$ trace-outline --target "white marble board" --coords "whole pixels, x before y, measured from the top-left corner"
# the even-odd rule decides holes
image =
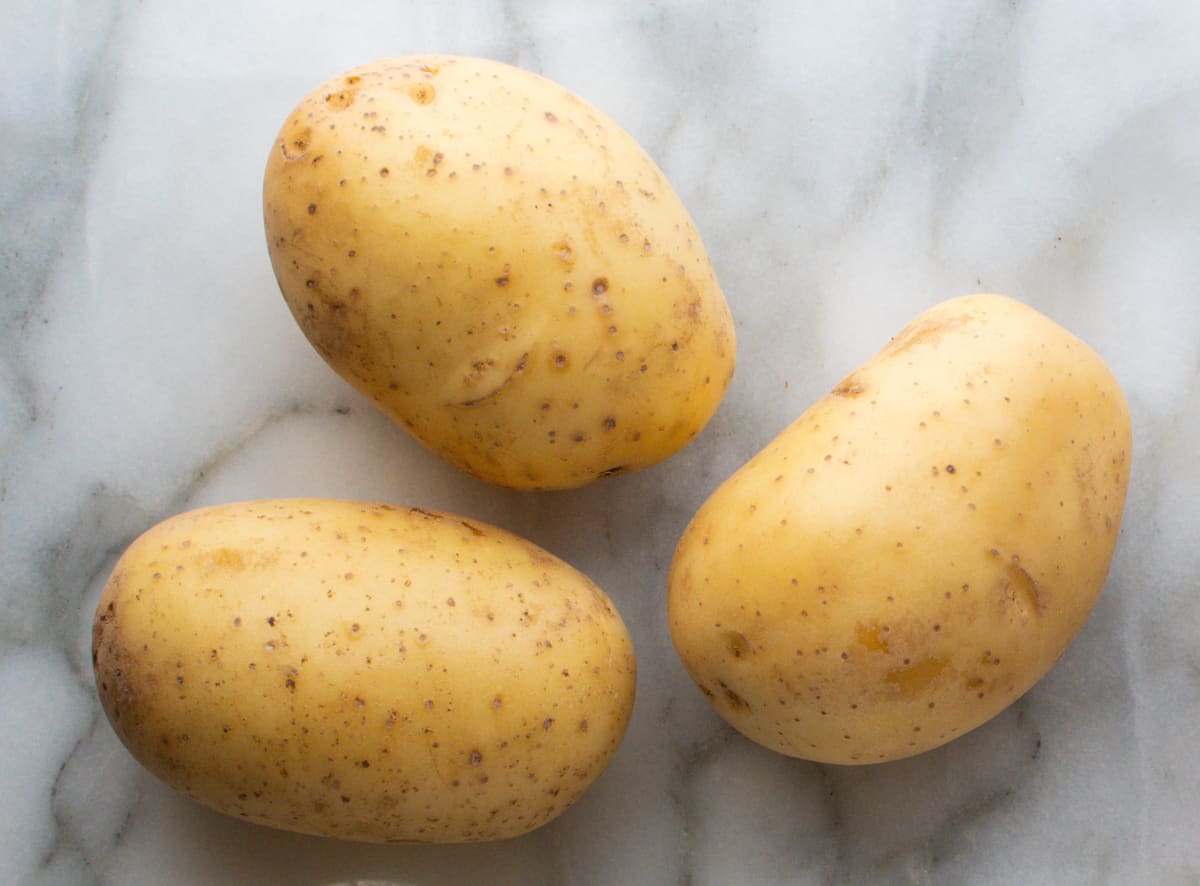
[[[225,884],[477,884],[1200,883],[1200,466],[1200,6],[1187,0],[1000,2],[523,2],[199,3],[8,0],[0,42],[0,300],[0,883]],[[628,735],[610,768],[575,807],[547,827],[511,842],[463,847],[367,847],[277,832],[220,817],[173,793],[136,767],[100,713],[89,673],[90,622],[99,590],[118,553],[140,530],[187,507],[235,499],[303,494],[384,500],[466,513],[524,534],[586,571],[616,600],[639,650],[639,699]],[[1109,362],[1131,401],[1136,451],[1125,523],[1104,596],[1076,642],[1045,680],[993,722],[937,751],[893,764],[848,769],[793,760],[759,749],[724,726],[689,682],[668,643],[664,606],[666,569],[678,535],[700,502],[727,475],[927,305],[975,290],[1021,297],[1085,339]],[[696,443],[660,467],[564,494],[520,494],[483,486],[435,460],[325,367],[287,313],[268,264],[261,222],[260,175],[276,130],[295,101],[328,76],[374,58],[425,52],[483,55],[523,66],[564,84],[612,116],[644,145],[675,185],[703,235],[737,322],[740,365],[723,407]]]

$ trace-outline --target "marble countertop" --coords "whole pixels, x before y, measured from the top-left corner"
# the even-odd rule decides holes
[[[1200,878],[1200,258],[1200,7],[1189,0],[883,3],[563,2],[171,3],[14,0],[6,5],[0,140],[0,287],[0,883],[156,884],[819,884],[852,883],[1196,884]],[[465,513],[523,534],[584,570],[610,593],[631,629],[639,657],[638,704],[614,762],[579,803],[551,825],[510,842],[456,847],[368,847],[267,830],[210,813],[147,776],[121,747],[98,706],[89,661],[91,613],[114,558],[144,528],[189,506],[291,494],[375,499]],[[693,687],[670,647],[665,616],[666,567],[685,522],[717,484],[926,306],[973,291],[1005,292],[1037,307],[1093,345],[1121,381],[1133,412],[1136,454],[1122,535],[1101,603],[1055,670],[996,720],[943,748],[900,762],[851,769],[772,755],[729,730]],[[296,101],[323,79],[366,60],[428,51],[488,56],[540,72],[587,98],[635,135],[669,176],[700,228],[738,325],[738,373],[718,414],[690,448],[655,468],[563,494],[521,494],[484,486],[437,461],[324,366],[289,316],[267,261],[260,204],[262,169],[277,128]]]

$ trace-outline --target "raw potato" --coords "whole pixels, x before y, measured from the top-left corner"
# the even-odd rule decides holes
[[[635,662],[630,636],[607,597],[583,575],[533,544],[492,526],[434,512],[352,502],[295,499],[234,504],[191,511],[153,527],[133,544],[118,562],[99,604],[94,627],[94,673],[103,707],[118,736],[141,763],[168,784],[220,812],[277,828],[371,842],[457,842],[510,838],[542,825],[570,807],[607,765],[624,733],[634,700]]]
[[[688,671],[722,717],[753,740],[785,754],[834,763],[863,763],[896,759],[933,748],[985,722],[1015,700],[1047,672],[1079,630],[1101,591],[1118,535],[1132,456],[1130,420],[1123,394],[1102,360],[1083,343],[1042,315],[1010,298],[981,295],[952,300],[925,312],[722,485],[702,507],[679,542],[669,580],[669,622],[675,646]]]
[[[375,62],[335,77],[306,97],[283,125],[264,173],[264,213],[271,261],[289,307],[311,344],[338,373],[431,449],[474,477],[520,490],[575,487],[614,473],[648,467],[675,453],[697,435],[717,408],[734,369],[735,336],[729,311],[695,226],[664,176],[634,140],[609,119],[562,87],[526,71],[482,59],[430,56]]]

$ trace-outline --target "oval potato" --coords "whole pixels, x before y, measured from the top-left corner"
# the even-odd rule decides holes
[[[297,499],[230,504],[181,514],[147,531],[122,555],[101,597],[94,626],[94,671],[102,705],[120,740],[144,766],[170,786],[223,813],[279,828],[365,842],[450,842],[500,839],[530,831],[565,811],[604,769],[622,738],[634,700],[635,662],[629,634],[607,597],[585,576],[530,542],[488,525],[441,513],[354,502]]]
[[[304,334],[330,366],[428,447],[466,472],[492,483],[519,489],[565,488],[658,463],[683,447],[702,429],[718,406],[734,370],[735,338],[730,313],[695,225],[659,168],[620,126],[562,87],[522,69],[479,58],[424,56],[373,62],[333,78],[307,96],[285,122],[271,151],[264,178],[264,216],[270,256],[282,292]]]
[[[753,740],[785,754],[834,763],[866,763],[900,758],[940,745],[997,715],[1044,675],[1078,632],[1101,592],[1118,535],[1130,468],[1131,422],[1120,387],[1099,357],[1082,342],[1036,311],[1005,297],[984,295],[954,299],[925,312],[724,483],[698,511],[678,545],[669,580],[669,623],[675,646],[688,671],[722,717]]]

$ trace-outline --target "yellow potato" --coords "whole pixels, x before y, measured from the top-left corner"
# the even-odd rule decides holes
[[[616,124],[567,90],[534,74],[493,61],[445,55],[377,61],[335,77],[305,97],[284,124],[269,157],[264,181],[264,215],[271,260],[286,302],[310,342],[335,370],[432,450],[467,472],[492,483],[523,489],[574,487],[610,474],[647,467],[677,452],[703,428],[724,395],[734,368],[735,336],[729,311],[699,235],[685,208],[651,158]]]
[[[833,763],[864,763],[905,757],[942,744],[995,716],[1045,674],[1080,629],[1104,585],[1122,515],[1131,458],[1131,424],[1122,391],[1105,365],[1085,344],[1037,312],[1009,298],[985,295],[950,300],[922,314],[879,353],[818,402],[717,490],[698,512],[679,543],[669,578],[669,627],[687,670],[721,716],[751,739],[785,754]]]
[[[544,824],[572,805],[606,766],[624,734],[634,700],[635,662],[629,634],[607,597],[584,576],[537,546],[494,527],[441,513],[354,502],[295,499],[234,504],[193,511],[163,522],[142,535],[119,560],[100,601],[94,626],[93,661],[101,702],[119,738],[145,767],[171,786],[220,812],[277,828],[371,842],[453,842],[513,837]]]

